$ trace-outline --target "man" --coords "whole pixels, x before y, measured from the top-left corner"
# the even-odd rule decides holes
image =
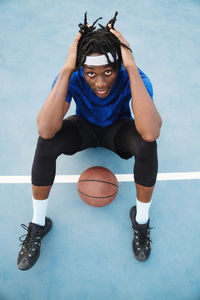
[[[87,23],[87,17],[85,13],[84,24],[79,24],[80,30],[71,46],[65,63],[59,74],[53,83],[51,92],[38,115],[37,120],[39,136],[32,169],[33,207],[33,218],[28,227],[22,225],[28,232],[20,250],[17,263],[19,269],[26,270],[32,267],[39,257],[42,238],[48,233],[52,226],[52,222],[46,215],[49,194],[55,178],[57,157],[62,154],[70,155],[90,147],[104,147],[113,151],[122,158],[126,159],[135,156],[134,175],[137,193],[136,206],[131,208],[130,215],[134,230],[133,249],[136,259],[143,262],[149,257],[151,246],[149,222],[149,210],[157,173],[157,147],[156,140],[159,136],[162,121],[152,99],[153,95],[151,82],[143,72],[136,66],[132,52],[128,43],[114,26],[116,20],[117,12],[106,26],[96,30],[95,24],[99,19],[90,27]],[[76,104],[76,115],[63,119],[69,108],[72,96]],[[135,119],[131,117],[130,102],[132,97],[131,107]]]

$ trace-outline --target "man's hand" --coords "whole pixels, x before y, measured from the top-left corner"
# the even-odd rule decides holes
[[[128,71],[129,67],[133,66],[133,63],[135,66],[134,58],[131,51],[122,45],[121,46],[121,51],[123,63],[124,68]],[[110,32],[117,37],[120,41],[122,43],[126,45],[130,48],[130,46],[128,42],[126,41],[122,35],[116,28],[112,29],[110,24],[108,24],[109,29],[110,27]]]
[[[68,55],[65,63],[65,67],[72,72],[74,72],[76,68],[77,49],[78,43],[81,37],[81,33],[79,32],[78,32],[74,40],[69,49]]]

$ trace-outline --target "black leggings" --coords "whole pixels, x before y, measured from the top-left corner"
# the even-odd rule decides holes
[[[109,149],[119,155],[121,158],[128,159],[133,156],[135,157],[134,172],[134,176],[135,182],[146,187],[152,187],[155,183],[158,169],[157,150],[157,145],[156,141],[152,142],[147,142],[142,139],[135,126],[134,120],[126,119],[120,120],[106,127],[101,127],[88,122],[74,115],[69,117],[63,121],[63,126],[52,139],[44,139],[39,136],[32,168],[32,184],[38,186],[43,186],[52,185],[54,181],[56,170],[56,160],[59,155],[64,154],[71,155],[88,148],[103,147]]]

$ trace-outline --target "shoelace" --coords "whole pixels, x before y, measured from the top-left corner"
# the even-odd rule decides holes
[[[141,245],[145,245],[148,240],[150,244],[151,243],[152,243],[151,239],[150,238],[150,230],[156,228],[154,227],[151,227],[147,228],[141,228],[138,230],[139,229],[135,229],[133,228],[137,235],[139,240],[139,244]]]
[[[30,228],[24,224],[21,224],[21,227],[27,231],[28,233],[21,236],[19,239],[21,243],[20,245],[24,246],[23,248],[23,252],[28,252],[34,243],[38,245],[41,239],[40,234],[40,230],[33,228],[35,227],[30,227]]]

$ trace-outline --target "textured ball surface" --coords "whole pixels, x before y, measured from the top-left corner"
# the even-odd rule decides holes
[[[99,166],[95,166],[87,169],[80,175],[78,182],[78,192],[82,200],[88,204],[89,205],[97,207],[102,207],[107,205],[112,202],[115,198],[117,194],[118,190],[118,183],[117,179],[113,173],[108,169],[104,167]]]

